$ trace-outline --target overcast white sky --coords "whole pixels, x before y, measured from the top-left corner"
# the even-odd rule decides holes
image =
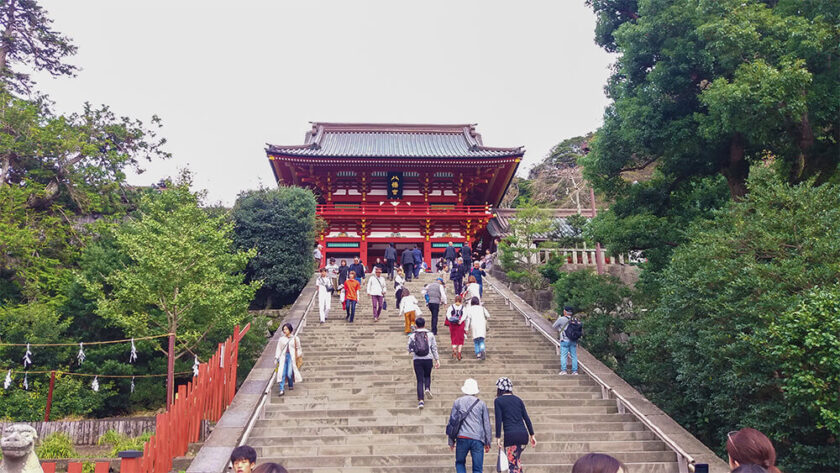
[[[196,187],[209,190],[209,200],[231,205],[240,191],[274,183],[264,151],[265,143],[301,144],[311,121],[426,123],[477,123],[487,146],[526,146],[527,152],[521,175],[560,140],[597,129],[607,102],[603,90],[612,58],[593,43],[594,16],[581,0],[496,1],[428,0],[411,2],[390,0],[222,1],[162,0],[41,0],[59,30],[72,37],[80,52],[70,61],[82,68],[77,78],[38,78],[38,87],[52,96],[61,112],[78,111],[84,101],[109,104],[117,113],[147,120],[153,113],[161,116],[173,159],[146,165],[147,173],[128,179],[133,184],[148,185],[187,166],[194,172]]]

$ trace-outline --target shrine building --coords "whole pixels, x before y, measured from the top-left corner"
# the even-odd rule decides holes
[[[292,185],[310,188],[318,198],[317,215],[327,223],[317,240],[324,246],[324,258],[349,259],[358,256],[369,267],[377,257],[383,257],[387,243],[395,243],[398,255],[406,248],[419,245],[425,260],[430,266],[441,256],[450,241],[459,247],[468,240],[472,247],[490,238],[485,228],[493,216],[492,209],[499,205],[524,154],[523,147],[502,148],[485,146],[474,125],[429,125],[330,123],[315,122],[307,133],[303,145],[268,145],[266,152],[278,185]]]

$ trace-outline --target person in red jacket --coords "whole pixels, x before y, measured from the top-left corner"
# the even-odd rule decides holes
[[[353,323],[355,315],[355,310],[358,299],[358,295],[360,288],[360,284],[356,277],[355,271],[350,270],[348,279],[344,283],[345,294],[346,318],[350,323]]]

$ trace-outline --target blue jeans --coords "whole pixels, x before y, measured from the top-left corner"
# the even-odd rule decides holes
[[[561,371],[566,371],[567,363],[567,358],[569,354],[571,354],[572,362],[572,372],[578,372],[578,359],[576,351],[577,342],[567,341],[562,341],[560,344]]]
[[[357,301],[355,300],[346,299],[345,302],[347,316],[345,317],[352,323],[354,320]]]
[[[292,361],[290,353],[287,352],[285,355],[285,359],[283,363],[282,369],[278,373],[278,387],[279,391],[284,391],[287,378],[288,378],[290,387],[293,387],[294,383],[294,373],[292,365]]]
[[[484,337],[474,338],[474,346],[476,355],[477,355],[486,350],[485,339]]]
[[[455,465],[457,473],[466,473],[466,459],[468,452],[471,456],[472,460],[472,473],[483,473],[484,444],[481,441],[473,439],[458,438],[456,442]]]
[[[484,298],[483,297],[483,282],[479,282],[480,293],[480,297]]]

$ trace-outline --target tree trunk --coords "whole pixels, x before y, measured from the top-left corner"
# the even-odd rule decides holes
[[[0,187],[3,187],[7,182],[7,178],[9,171],[11,167],[11,157],[7,154],[2,156],[0,163]]]
[[[727,165],[722,168],[721,172],[727,180],[731,196],[736,201],[741,201],[747,192],[746,181],[749,171],[749,167],[745,157],[745,146],[743,136],[735,133],[730,142],[729,159]]]

